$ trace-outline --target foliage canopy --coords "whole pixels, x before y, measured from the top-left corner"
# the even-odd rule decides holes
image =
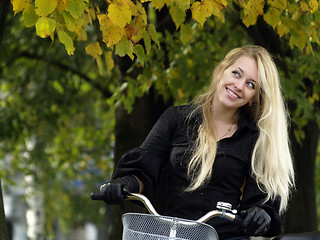
[[[320,14],[317,0],[267,0],[203,0],[199,1],[191,0],[108,0],[100,6],[93,1],[85,0],[12,0],[13,8],[15,14],[21,11],[26,27],[35,26],[37,35],[43,38],[49,37],[54,41],[56,32],[59,41],[64,45],[69,55],[75,54],[74,41],[87,41],[86,52],[96,59],[101,75],[105,67],[109,72],[114,66],[112,54],[123,56],[128,55],[132,60],[136,57],[143,65],[151,51],[151,40],[159,46],[159,36],[151,12],[160,11],[164,8],[168,8],[171,17],[177,29],[180,33],[182,42],[187,43],[189,39],[190,28],[189,24],[194,20],[202,26],[213,16],[225,24],[226,12],[231,11],[238,16],[246,27],[255,25],[259,16],[263,17],[264,21],[276,31],[280,37],[287,36],[291,47],[297,46],[301,50],[306,49],[312,52],[312,43],[320,44],[318,27],[320,23]],[[86,30],[94,24],[98,24],[100,38],[92,42],[88,41]]]

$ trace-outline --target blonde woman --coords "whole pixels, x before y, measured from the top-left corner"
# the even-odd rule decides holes
[[[124,185],[129,191],[142,193],[155,202],[160,170],[165,166],[169,168],[168,185],[168,206],[165,215],[196,220],[214,208],[218,201],[228,202],[242,214],[244,220],[242,225],[223,219],[211,219],[208,223],[216,229],[220,239],[250,239],[249,236],[275,236],[281,233],[283,220],[291,190],[294,185],[294,171],[289,146],[288,131],[286,111],[281,92],[277,69],[269,53],[262,47],[251,45],[231,50],[216,68],[213,74],[211,84],[205,94],[198,96],[190,105],[172,107],[164,112],[141,146],[126,153],[121,159],[110,182],[101,186],[105,202],[118,205],[123,199],[121,189]]]

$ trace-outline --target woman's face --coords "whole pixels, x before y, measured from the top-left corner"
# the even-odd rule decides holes
[[[249,103],[250,104],[254,101],[256,93],[259,87],[258,76],[258,71],[256,62],[253,58],[246,56],[242,56],[236,60],[233,65],[232,65],[224,71],[219,82],[214,99],[214,103],[221,103],[225,107],[235,109],[237,109]]]

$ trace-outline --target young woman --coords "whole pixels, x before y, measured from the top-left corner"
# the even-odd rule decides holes
[[[216,229],[221,239],[249,239],[249,236],[275,236],[281,233],[283,220],[291,189],[294,185],[294,171],[289,147],[287,119],[286,111],[281,92],[277,69],[269,53],[262,47],[251,45],[231,50],[213,72],[211,84],[206,93],[197,97],[190,105],[171,107],[163,113],[141,146],[126,153],[121,159],[114,172],[112,180],[100,188],[106,202],[110,204],[120,203],[123,199],[121,188],[126,187],[129,191],[144,193],[151,201],[155,200],[160,171],[165,166],[169,167],[168,186],[168,205],[166,215],[196,220],[214,208],[219,200],[230,203],[245,218],[242,225],[218,218],[211,219],[208,223]]]

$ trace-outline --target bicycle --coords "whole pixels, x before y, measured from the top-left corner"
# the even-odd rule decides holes
[[[216,207],[217,209],[209,212],[197,220],[191,220],[174,217],[160,215],[154,208],[148,198],[141,194],[135,193],[130,193],[125,191],[125,200],[137,200],[144,204],[144,205],[150,214],[138,213],[126,213],[122,215],[123,231],[122,240],[135,240],[139,239],[148,240],[218,240],[219,238],[215,229],[211,226],[205,223],[205,222],[214,217],[222,217],[232,221],[242,222],[242,218],[236,214],[238,210],[232,210],[232,205],[224,202],[218,202]],[[91,200],[102,200],[102,197],[101,193],[91,193]]]

